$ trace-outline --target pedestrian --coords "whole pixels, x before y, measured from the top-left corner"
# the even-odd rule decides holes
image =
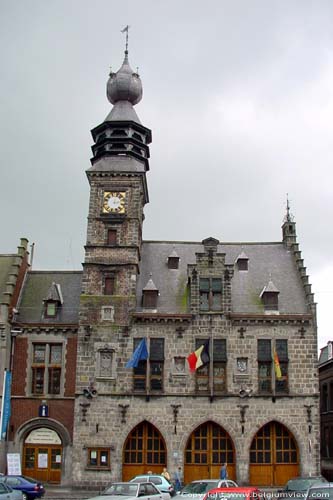
[[[182,475],[181,468],[179,465],[178,469],[176,469],[174,477],[175,477],[175,489],[177,493],[182,489]]]
[[[169,482],[170,480],[170,476],[169,472],[168,472],[166,467],[164,467],[162,472],[161,475],[165,477]]]
[[[228,475],[227,470],[227,463],[223,463],[221,468],[220,471],[220,479],[224,480],[227,479]]]

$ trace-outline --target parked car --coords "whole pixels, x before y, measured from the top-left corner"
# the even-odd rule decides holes
[[[310,487],[308,491],[307,490],[306,500],[333,500],[333,482],[329,482],[325,483],[322,483],[318,484],[318,483]]]
[[[172,496],[176,495],[176,492],[173,485],[162,475],[154,474],[141,474],[143,475],[138,475],[132,478],[130,481],[141,482],[150,482],[156,485],[161,492],[168,493]]]
[[[118,483],[113,483],[101,493],[101,495],[88,499],[89,500],[120,500],[119,497],[121,497],[121,500],[136,500],[139,496],[141,500],[170,500],[170,497],[169,493],[164,493],[160,491],[155,485],[149,482],[116,482]]]
[[[262,500],[263,494],[258,488],[254,487],[223,487],[221,488],[216,488],[209,490],[204,497],[204,500]]]
[[[288,481],[283,489],[278,491],[279,497],[282,498],[305,498],[308,490],[311,486],[317,483],[327,483],[327,480],[322,476],[306,476],[304,477],[299,477],[293,478]]]
[[[4,475],[0,477],[0,482],[4,483],[9,486],[14,490],[18,490],[22,492],[23,500],[33,500],[37,498],[41,498],[45,494],[45,490],[43,484],[30,477],[19,475]]]
[[[219,487],[227,488],[234,487],[238,487],[237,483],[232,480],[226,479],[206,479],[202,480],[195,480],[183,487],[183,489],[175,496],[173,500],[186,500],[186,496],[190,499],[197,500],[203,500],[203,499],[208,491]]]
[[[23,498],[22,492],[17,490],[13,490],[10,486],[4,483],[0,483],[0,500],[22,500]]]

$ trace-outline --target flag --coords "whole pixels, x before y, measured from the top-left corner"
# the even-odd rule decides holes
[[[274,350],[274,365],[275,373],[276,377],[278,380],[282,378],[282,374],[280,365],[278,355],[275,349]]]
[[[12,376],[11,371],[5,370],[4,375],[3,390],[1,410],[0,433],[0,440],[4,440],[6,437],[7,429],[11,413],[11,384]]]
[[[140,360],[144,360],[148,359],[148,352],[147,347],[146,340],[147,339],[143,338],[138,345],[133,353],[132,357],[130,359],[126,364],[126,368],[136,368],[138,365]]]
[[[189,365],[190,371],[194,371],[199,368],[205,364],[209,363],[210,359],[209,352],[209,340],[207,340],[204,344],[200,346],[197,350],[191,353],[187,358],[188,363]]]

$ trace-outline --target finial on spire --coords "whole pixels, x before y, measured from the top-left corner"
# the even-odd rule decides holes
[[[292,222],[294,221],[294,217],[290,211],[290,207],[288,193],[287,194],[287,200],[286,211],[285,222]]]
[[[126,33],[126,39],[125,50],[125,54],[129,53],[128,52],[128,31],[130,27],[131,26],[127,25],[126,26],[125,28],[121,30],[121,33]]]

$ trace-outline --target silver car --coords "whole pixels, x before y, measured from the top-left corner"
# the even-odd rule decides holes
[[[87,500],[135,500],[140,497],[140,500],[170,500],[170,496],[169,493],[163,493],[153,484],[149,482],[142,482],[138,483],[132,482],[116,482],[118,483],[113,483],[101,493],[101,495],[92,498]]]
[[[22,491],[18,490],[14,490],[8,485],[4,483],[0,482],[0,500],[22,500],[23,498]]]
[[[311,486],[307,492],[306,496],[306,500],[333,500],[333,482],[330,482],[326,483],[318,483]]]
[[[227,479],[206,479],[202,480],[197,480],[193,481],[185,486],[172,500],[190,500],[202,500],[207,492],[212,489],[220,487],[223,488],[234,487],[238,487],[237,483],[231,480]]]

